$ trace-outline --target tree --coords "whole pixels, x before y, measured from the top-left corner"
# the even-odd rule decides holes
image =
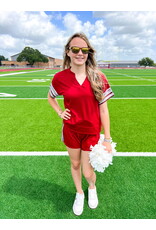
[[[140,59],[142,60],[139,60],[138,64],[141,66],[154,66],[154,62],[151,58],[147,57],[144,58]]]
[[[42,54],[41,54],[39,50],[31,48],[32,47],[25,47],[19,55],[17,59],[18,62],[27,61],[28,61],[30,65],[32,65],[36,62],[42,62],[46,63],[48,62],[48,58],[46,57]]]
[[[0,67],[1,65],[1,61],[8,61],[8,58],[3,57],[5,56],[0,55]]]

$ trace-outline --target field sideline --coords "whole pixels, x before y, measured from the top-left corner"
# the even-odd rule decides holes
[[[66,151],[61,151],[61,152],[59,151],[55,152],[57,151],[45,152],[47,151],[41,152],[37,151],[31,152],[32,151],[28,152],[13,152],[15,151],[9,152],[10,151],[6,152],[0,151],[0,156],[68,156],[68,152]],[[156,152],[116,152],[115,154],[114,152],[114,157],[121,156],[126,157],[124,156],[134,157],[138,157],[136,156],[141,157],[139,156],[148,157],[154,157],[156,156]]]

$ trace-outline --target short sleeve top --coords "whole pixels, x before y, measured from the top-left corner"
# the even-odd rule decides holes
[[[113,96],[115,96],[106,78],[103,74],[101,76],[104,82],[104,99],[100,102],[97,101],[95,97],[89,81],[87,75],[84,81],[80,86],[79,82],[76,79],[75,74],[70,69],[66,69],[55,74],[53,78],[51,83],[49,92],[51,97],[54,98],[59,95],[63,95],[64,99],[64,104],[65,108],[69,109],[72,117],[68,120],[63,120],[64,124],[68,125],[72,130],[78,133],[89,134],[97,134],[99,131],[100,133],[101,125],[99,107],[99,105],[105,102]]]

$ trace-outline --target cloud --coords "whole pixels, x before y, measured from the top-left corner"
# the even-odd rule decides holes
[[[68,13],[64,16],[63,21],[64,25],[68,32],[73,34],[74,33],[78,32],[82,32],[82,31],[89,36],[93,33],[94,33],[98,36],[102,36],[105,32],[107,29],[104,24],[104,21],[102,20],[98,20],[94,23],[96,24],[91,24],[89,21],[83,22],[80,20],[78,18],[74,13]]]
[[[61,33],[59,29],[51,22],[51,18],[46,14],[43,12],[13,11],[2,11],[0,15],[0,42],[1,40],[0,47],[1,49],[5,49],[9,52],[5,52],[11,54],[16,48],[16,52],[20,52],[25,46],[32,46],[35,48],[40,47],[41,51],[44,53],[47,51],[51,50],[57,43],[58,45],[62,39],[63,41],[63,33]],[[50,55],[50,52],[48,52],[48,55]],[[58,35],[61,34],[61,36]]]
[[[68,13],[64,16],[63,21],[64,25],[68,32],[70,33],[74,33],[80,31],[82,31],[83,26],[82,25],[82,21],[79,20],[76,15],[71,13]]]
[[[97,36],[101,36],[105,34],[104,33],[108,30],[107,29],[105,25],[103,20],[97,20],[95,23],[95,24],[94,28],[95,27],[94,29],[95,33]]]
[[[25,11],[18,12],[4,11],[6,12],[1,12],[0,17],[0,28],[1,34],[11,34],[13,37],[18,38],[28,38],[31,40],[39,40],[41,41],[45,39],[48,34],[56,29],[54,25],[50,23],[50,22],[47,15],[43,12],[23,12]]]
[[[48,14],[44,12],[22,11],[1,11],[0,18],[0,51],[4,56],[9,57],[14,54],[19,52],[26,46],[30,46],[39,50],[43,53],[56,58],[62,58],[63,50],[67,40],[73,33],[82,31],[87,35],[97,52],[96,56],[99,61],[99,59],[110,60],[138,60],[145,56],[150,56],[153,60],[156,57],[155,52],[156,28],[156,12],[152,11],[151,12],[141,11],[137,12],[123,11],[114,11],[102,12],[98,11],[93,13],[93,21],[86,17],[85,12],[78,13],[75,11],[71,13],[52,12]],[[60,22],[57,25],[56,22]]]
[[[155,59],[154,50],[156,35],[156,23],[155,25],[156,17],[156,12],[148,12],[144,11],[138,12],[128,12],[130,11],[122,12],[118,11],[116,12],[94,12],[94,17],[97,18],[101,17],[104,21],[106,26],[109,31],[109,32],[106,36],[108,41],[109,40],[114,40],[113,44],[114,46],[119,48],[118,50],[123,52],[122,57],[127,59],[129,56],[129,59],[136,58],[134,59],[139,59],[143,55],[145,56],[152,55],[152,58]],[[121,52],[119,52],[120,57],[121,56]]]

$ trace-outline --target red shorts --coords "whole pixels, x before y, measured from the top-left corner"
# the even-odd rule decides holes
[[[79,148],[83,150],[84,151],[90,151],[90,147],[91,145],[93,146],[98,143],[98,141],[100,137],[100,133],[96,134],[81,134],[74,131],[70,129],[71,128],[67,126],[69,125],[64,125],[63,127],[62,136],[62,140],[67,147],[75,149]]]

